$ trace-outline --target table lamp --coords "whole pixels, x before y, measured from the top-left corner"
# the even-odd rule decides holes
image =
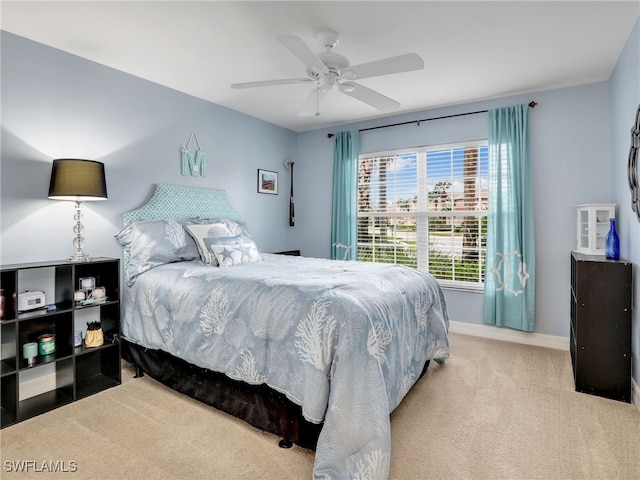
[[[83,250],[84,245],[81,203],[87,201],[98,201],[107,199],[107,194],[104,164],[96,161],[77,159],[57,159],[53,161],[48,198],[59,200],[69,200],[75,202],[76,213],[74,217],[76,224],[73,229],[76,236],[72,242],[77,251],[67,260],[75,262],[82,262],[92,260]]]

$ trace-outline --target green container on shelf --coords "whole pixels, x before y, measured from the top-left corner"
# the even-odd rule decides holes
[[[55,344],[55,334],[43,334],[38,337],[38,350],[40,355],[47,355],[55,353],[56,349]]]

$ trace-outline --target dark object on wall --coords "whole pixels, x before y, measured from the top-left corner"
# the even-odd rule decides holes
[[[293,168],[294,162],[289,162],[290,168],[291,168],[290,189],[290,195],[289,218],[289,225],[291,226],[295,226],[294,203],[293,174]]]
[[[274,194],[278,195],[278,173],[274,171],[270,171],[261,169],[258,169],[257,182],[258,183],[257,188],[258,193]]]
[[[380,129],[405,125],[414,124],[418,126],[423,122],[459,117],[463,116],[480,114],[487,113],[489,110],[478,110],[480,111],[475,111],[455,114],[408,121],[365,128],[360,129],[357,131],[361,132]],[[536,101],[532,101],[527,105],[531,108],[535,108],[536,105],[538,105]],[[333,133],[328,133],[326,137],[330,139],[336,135]]]
[[[289,215],[289,225],[293,227],[295,224],[294,201],[294,191],[293,184],[294,180],[293,173],[293,168],[294,162],[288,157],[284,160],[284,165],[287,170],[291,172],[290,181],[290,192]]]
[[[631,141],[628,164],[628,174],[629,184],[631,191],[631,195],[632,209],[636,214],[638,221],[640,221],[640,174],[638,164],[638,160],[640,148],[640,106],[639,104],[636,114],[635,124],[632,126],[631,133]]]
[[[576,391],[604,397],[629,403],[631,399],[631,330],[632,264],[623,260],[608,260],[600,256],[588,255],[572,252],[571,259],[571,303],[570,350]]]

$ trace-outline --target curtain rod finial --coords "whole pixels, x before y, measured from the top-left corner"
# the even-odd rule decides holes
[[[332,133],[328,133],[327,135],[327,139],[328,137],[329,139],[333,137],[335,135]]]
[[[530,108],[534,108],[537,104],[535,101],[531,101],[528,105]]]

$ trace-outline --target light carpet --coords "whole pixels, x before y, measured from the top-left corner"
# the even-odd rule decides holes
[[[574,392],[569,352],[451,334],[452,356],[443,366],[433,364],[392,415],[391,479],[640,479],[640,416],[632,405]],[[278,437],[259,431],[241,421],[170,390],[148,377],[134,380],[132,369],[124,368],[122,385],[1,430],[2,479],[42,478],[143,480],[148,479],[311,479],[314,453],[296,446],[288,450],[278,448]],[[45,473],[36,471],[56,464],[74,472]],[[29,472],[15,472],[21,461],[31,461]]]

